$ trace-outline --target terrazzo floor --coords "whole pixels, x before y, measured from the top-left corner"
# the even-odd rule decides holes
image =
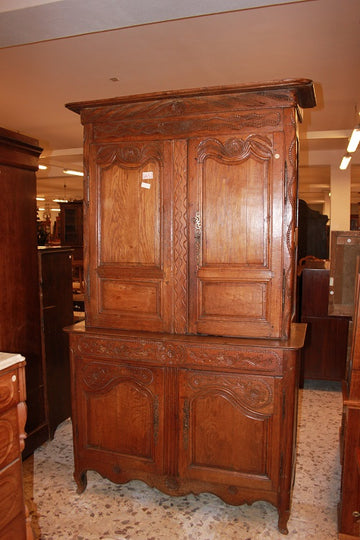
[[[291,515],[288,523],[289,533],[287,537],[280,534],[277,528],[277,512],[270,504],[262,502],[236,507],[227,505],[214,495],[209,494],[172,498],[146,486],[142,482],[134,481],[122,486],[115,485],[94,472],[88,472],[88,485],[83,494],[78,496],[73,476],[72,435],[71,421],[67,420],[57,428],[54,439],[45,444],[24,462],[24,479],[25,495],[30,513],[36,540],[126,540],[260,540],[265,539],[328,540],[337,538],[337,506],[339,498],[340,476],[339,449],[339,430],[341,418],[342,398],[339,384],[306,381],[304,389],[300,391],[296,476],[294,489]]]

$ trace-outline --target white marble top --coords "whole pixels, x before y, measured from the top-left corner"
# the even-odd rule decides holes
[[[25,360],[23,356],[19,354],[13,353],[0,352],[0,371],[5,369]]]

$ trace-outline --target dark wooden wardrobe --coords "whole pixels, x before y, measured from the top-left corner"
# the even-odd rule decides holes
[[[38,255],[37,251],[36,176],[38,160],[42,150],[38,145],[38,141],[26,136],[0,128],[0,185],[2,195],[0,199],[1,230],[0,239],[1,254],[0,261],[0,350],[4,352],[20,353],[26,360],[26,387],[28,414],[26,426],[27,438],[23,455],[27,456],[48,438],[48,422],[45,398],[45,375],[42,355]]]

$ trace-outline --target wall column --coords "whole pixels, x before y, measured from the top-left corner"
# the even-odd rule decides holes
[[[330,223],[330,231],[346,231],[350,230],[351,193],[351,168],[349,167],[345,171],[339,169],[339,164],[335,165],[331,164],[331,177],[330,181],[331,189],[331,202]]]

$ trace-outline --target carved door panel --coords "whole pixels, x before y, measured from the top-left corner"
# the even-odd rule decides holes
[[[190,216],[193,231],[189,234],[190,248],[189,256],[190,274],[190,332],[197,333],[254,337],[280,337],[282,333],[282,296],[283,274],[282,246],[284,171],[284,135],[278,132],[262,135],[215,137],[192,140],[189,146],[189,166]]]
[[[77,389],[76,404],[78,411],[77,418],[82,418],[82,424],[76,428],[79,432],[77,444],[80,455],[86,455],[86,469],[95,463],[99,472],[110,463],[112,467],[110,477],[115,481],[112,470],[119,472],[134,469],[147,472],[161,472],[163,457],[163,370],[139,366],[129,365],[118,360],[88,359],[77,359],[75,384]]]
[[[180,406],[183,413],[180,432],[180,474],[186,478],[227,484],[233,486],[249,487],[256,489],[273,490],[277,488],[279,473],[280,419],[278,398],[276,390],[277,379],[262,376],[201,372],[194,372],[183,370],[181,375]]]
[[[85,219],[85,236],[90,239],[89,245],[85,244],[85,268],[89,265],[87,307],[87,325],[93,326],[134,330],[172,331],[173,278],[171,271],[172,236],[171,232],[172,196],[172,148],[169,142],[151,142],[144,143],[125,143],[93,145],[90,164],[89,204]]]

